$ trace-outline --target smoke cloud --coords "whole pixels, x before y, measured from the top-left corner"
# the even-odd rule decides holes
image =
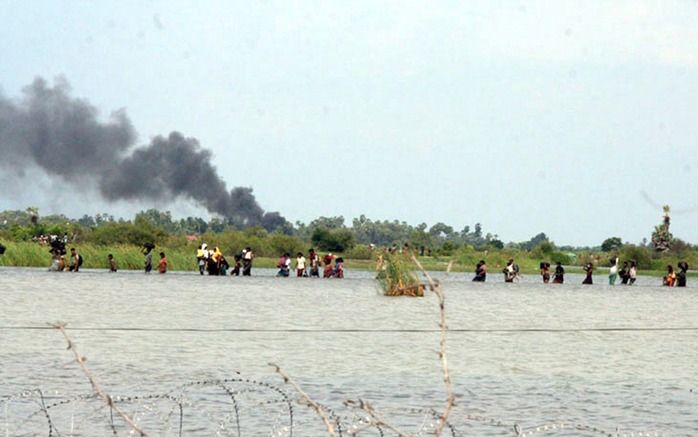
[[[15,101],[0,95],[0,166],[20,176],[26,167],[33,164],[48,175],[70,183],[78,188],[87,182],[97,187],[102,197],[108,201],[131,200],[173,201],[179,198],[191,199],[213,213],[224,217],[228,223],[241,228],[258,225],[270,230],[287,230],[290,225],[285,218],[276,212],[265,213],[256,200],[251,187],[236,187],[228,191],[226,184],[211,162],[211,152],[201,147],[197,139],[186,137],[178,132],[156,137],[147,145],[135,147],[136,133],[124,110],[114,111],[106,121],[99,121],[97,109],[87,101],[71,97],[69,83],[59,78],[52,87],[43,78],[36,78],[32,84],[24,88],[22,97]]]

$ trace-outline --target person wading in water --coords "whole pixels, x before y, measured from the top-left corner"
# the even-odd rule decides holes
[[[609,271],[609,285],[615,285],[615,282],[618,275],[618,264],[619,260],[618,257],[617,257],[612,260],[612,265]]]
[[[586,276],[582,283],[582,284],[589,285],[593,284],[592,273],[593,275],[593,264],[589,261],[584,268],[585,273],[586,271]]]
[[[487,270],[487,266],[484,260],[480,260],[476,266],[475,273],[475,277],[471,280],[474,282],[485,282],[486,280]]]
[[[515,282],[513,281],[519,277],[519,265],[515,264],[513,259],[510,259],[506,266],[503,270],[505,282],[510,283]]]
[[[556,265],[555,272],[553,278],[553,283],[557,284],[561,284],[564,283],[564,277],[565,271],[563,267],[562,266],[561,262],[557,262]]]

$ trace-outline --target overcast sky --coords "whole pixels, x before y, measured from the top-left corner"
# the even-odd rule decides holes
[[[214,162],[227,184],[252,186],[263,208],[279,211],[292,221],[308,221],[320,215],[403,220],[413,224],[445,222],[459,229],[477,222],[506,241],[523,241],[544,230],[558,244],[596,245],[611,235],[637,243],[660,222],[661,211],[642,199],[641,191],[677,209],[698,208],[698,1],[479,2],[341,1],[182,2],[178,1],[4,1],[0,21],[0,86],[5,96],[16,97],[37,76],[66,78],[75,94],[92,102],[106,118],[114,109],[125,108],[144,144],[153,136],[179,130],[214,151]],[[162,205],[105,204],[92,195],[44,195],[54,183],[40,178],[23,192],[0,192],[0,209],[39,206],[43,213],[61,212],[71,216],[108,211],[121,215],[152,206],[183,214],[205,214],[185,201]],[[675,215],[672,226],[674,235],[698,244],[698,213]]]

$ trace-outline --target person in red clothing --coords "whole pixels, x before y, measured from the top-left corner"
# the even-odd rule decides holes
[[[164,252],[160,252],[160,260],[158,266],[158,272],[162,274],[163,274],[167,272],[168,262]]]

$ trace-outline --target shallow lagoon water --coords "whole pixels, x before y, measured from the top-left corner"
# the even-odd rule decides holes
[[[77,274],[11,268],[0,271],[0,398],[37,387],[59,399],[91,392],[89,384],[77,368],[62,336],[56,330],[34,329],[59,320],[69,323],[70,335],[105,389],[113,395],[142,395],[163,393],[187,382],[238,377],[267,382],[292,392],[266,363],[278,363],[315,398],[339,411],[345,399],[368,399],[400,425],[418,429],[404,409],[441,408],[445,399],[438,356],[438,311],[436,298],[387,298],[380,295],[371,272],[349,272],[345,280],[274,278],[274,271],[258,269],[252,278],[204,277],[189,272],[145,275],[139,272],[84,271]],[[543,285],[538,276],[527,276],[518,284],[503,284],[499,275],[493,275],[483,284],[469,282],[470,274],[440,274],[447,300],[449,365],[459,402],[451,418],[460,435],[512,435],[511,427],[478,426],[467,415],[484,416],[533,431],[538,424],[552,422],[581,423],[612,431],[656,432],[662,435],[694,435],[698,434],[698,288],[691,284],[685,289],[655,287],[662,279],[642,277],[634,287],[582,286],[580,275],[567,275],[567,285]],[[298,405],[298,417],[294,435],[322,435],[322,423]],[[0,431],[18,429],[23,407],[5,402],[6,410],[0,421]],[[255,418],[254,429],[264,430],[243,435],[272,435],[263,419]],[[110,435],[110,429],[88,430],[81,435]],[[205,426],[214,419],[202,417],[201,435],[212,435]],[[578,430],[553,435],[591,435]]]

